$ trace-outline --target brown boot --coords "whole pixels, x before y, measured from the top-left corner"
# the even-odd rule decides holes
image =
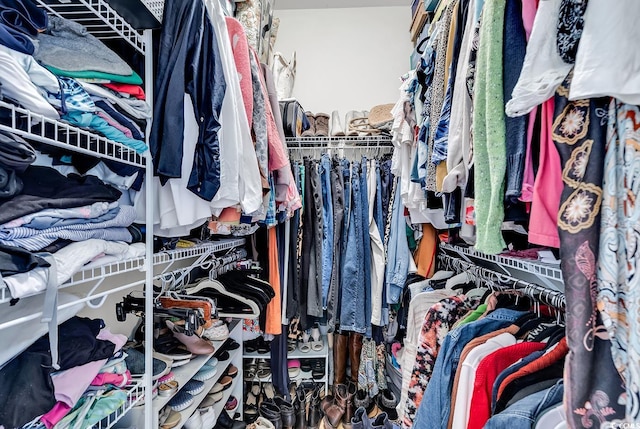
[[[351,420],[354,414],[355,409],[353,401],[353,398],[356,392],[357,388],[356,384],[352,382],[348,383],[346,406],[344,414],[342,420],[342,424],[344,429],[351,429]]]
[[[316,124],[315,117],[313,113],[309,111],[308,110],[305,114],[310,124],[310,128],[302,133],[301,136],[304,137],[312,137],[316,136]]]
[[[334,376],[333,385],[344,384],[346,380],[346,370],[348,351],[348,343],[349,337],[348,333],[339,333],[334,335],[334,346],[333,350],[334,364]]]
[[[349,339],[349,356],[351,368],[351,379],[353,383],[358,384],[358,374],[359,370],[361,353],[363,341],[363,335],[355,332],[350,332]]]
[[[347,386],[343,384],[334,386],[334,395],[332,403],[327,404],[325,409],[323,409],[325,425],[327,428],[336,429],[343,417],[347,403],[347,397],[348,391]]]

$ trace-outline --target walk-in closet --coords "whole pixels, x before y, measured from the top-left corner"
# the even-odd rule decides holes
[[[0,0],[0,429],[608,429],[640,427],[640,311],[639,256],[640,98],[639,1],[629,0]]]

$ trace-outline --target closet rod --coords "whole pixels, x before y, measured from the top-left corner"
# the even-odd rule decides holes
[[[476,265],[451,255],[441,252],[438,257],[443,269],[454,271],[458,273],[466,272],[472,280],[478,280],[484,282],[486,286],[495,291],[500,292],[514,291],[522,293],[540,302],[560,310],[564,310],[566,305],[564,293],[560,292],[532,283],[528,282],[482,267]]]

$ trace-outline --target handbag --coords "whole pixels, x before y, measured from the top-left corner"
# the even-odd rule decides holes
[[[294,99],[282,101],[279,102],[281,113],[284,131],[286,137],[301,137],[302,132],[310,128],[310,125],[302,107],[298,101]]]
[[[273,58],[273,65],[272,72],[273,72],[277,95],[279,100],[287,99],[292,97],[296,73],[296,53],[294,50],[290,61],[287,61],[280,52],[275,52]]]

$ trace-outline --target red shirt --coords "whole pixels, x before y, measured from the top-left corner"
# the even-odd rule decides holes
[[[493,384],[501,372],[512,364],[534,352],[541,350],[545,347],[545,343],[535,342],[523,342],[499,349],[485,357],[480,363],[476,371],[476,374],[467,429],[481,429],[486,423],[491,416],[491,405]]]

